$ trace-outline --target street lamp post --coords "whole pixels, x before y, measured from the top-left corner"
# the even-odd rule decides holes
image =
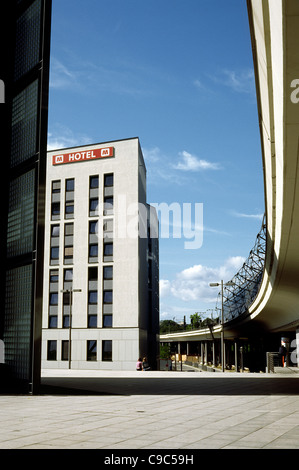
[[[70,289],[66,289],[61,291],[63,293],[69,293],[69,338],[68,353],[69,369],[71,369],[71,347],[72,319],[72,313],[73,297],[73,293],[76,292],[80,292],[83,290],[79,289],[75,289],[71,288]]]
[[[224,359],[225,359],[224,342],[224,310],[223,306],[224,302],[223,297],[223,292],[224,286],[231,286],[235,284],[231,281],[226,282],[228,283],[224,283],[222,279],[220,283],[210,283],[210,287],[217,287],[221,286],[221,326],[222,324],[221,332],[221,354],[222,372],[226,371],[225,370]]]

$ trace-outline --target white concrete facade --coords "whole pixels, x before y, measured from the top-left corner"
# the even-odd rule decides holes
[[[155,227],[155,237],[157,233],[157,218],[146,202],[146,170],[138,138],[124,140],[65,149],[48,152],[46,203],[45,256],[43,310],[42,351],[42,368],[121,370],[134,370],[137,358],[146,354],[155,368],[159,321],[158,268],[158,240],[148,238],[148,227],[151,222]],[[71,328],[68,328],[71,308]],[[68,162],[62,162],[62,154]],[[150,222],[149,215],[150,211],[153,216]]]

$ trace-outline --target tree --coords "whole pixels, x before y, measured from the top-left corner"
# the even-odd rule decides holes
[[[202,322],[202,318],[199,312],[193,313],[195,314],[190,315],[190,319],[192,327],[192,328],[197,329],[201,327]]]
[[[170,359],[171,355],[171,349],[169,344],[162,344],[164,345],[160,345],[160,359],[165,360],[166,360]]]
[[[182,328],[179,324],[172,320],[162,320],[164,321],[160,321],[160,334],[165,334],[173,332],[181,331],[182,329]]]

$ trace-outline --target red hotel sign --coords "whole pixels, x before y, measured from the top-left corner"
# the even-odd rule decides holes
[[[71,163],[83,161],[87,160],[91,160],[105,158],[114,156],[114,147],[109,147],[105,148],[93,149],[92,150],[77,152],[63,154],[55,155],[54,154],[52,162],[54,166],[55,165]]]

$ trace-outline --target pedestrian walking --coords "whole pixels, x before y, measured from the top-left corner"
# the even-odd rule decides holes
[[[286,350],[286,348],[282,343],[279,348],[279,352],[280,366],[285,367],[286,363],[287,348]]]

